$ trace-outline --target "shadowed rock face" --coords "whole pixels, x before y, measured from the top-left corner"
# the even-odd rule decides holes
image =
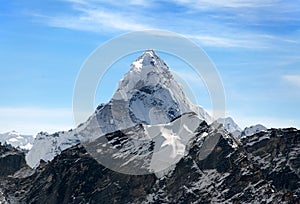
[[[234,139],[225,131],[219,128],[210,126],[203,122],[196,131],[196,136],[188,143],[188,153],[176,164],[175,168],[160,178],[153,174],[135,176],[118,173],[106,168],[95,161],[86,151],[83,146],[78,145],[64,151],[51,162],[41,164],[32,176],[21,178],[7,178],[1,182],[0,189],[7,200],[12,200],[18,203],[209,203],[213,202],[222,203],[238,203],[242,202],[249,203],[295,203],[299,202],[300,193],[299,176],[300,153],[299,149],[300,131],[293,129],[272,129],[243,139],[241,144],[237,146],[233,145]],[[217,144],[204,160],[203,145],[207,145],[214,138],[218,138]],[[120,131],[107,136],[124,139],[125,135],[120,136]],[[204,132],[207,136],[203,137]]]
[[[242,140],[245,150],[251,155],[252,159],[258,163],[261,169],[263,174],[268,180],[272,182],[277,191],[281,191],[285,192],[290,191],[294,191],[298,192],[298,197],[300,193],[300,131],[292,128],[286,129],[272,129],[266,132],[261,132],[257,134],[247,137]]]
[[[149,192],[156,179],[155,175],[135,176],[127,175],[114,172],[98,164],[95,160],[90,157],[82,146],[75,146],[65,151],[48,164],[44,164],[37,169],[35,174],[30,177],[22,179],[9,180],[4,188],[9,187],[4,193],[15,198],[21,203],[105,203],[116,203],[133,201],[138,202],[144,200],[146,196]],[[23,191],[23,194],[16,193],[16,191]]]
[[[2,146],[0,142],[0,177],[3,177],[14,174],[17,171],[26,166],[25,158],[24,157],[24,153],[16,149],[9,145]]]

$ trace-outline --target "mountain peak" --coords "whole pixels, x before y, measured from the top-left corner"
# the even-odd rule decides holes
[[[234,118],[228,117],[224,118],[220,118],[216,121],[220,123],[221,123],[226,130],[234,135],[234,136],[239,137],[240,137],[240,135],[242,131],[242,129],[238,126],[233,119]]]
[[[174,78],[171,71],[167,65],[152,49],[148,49],[132,63],[130,71],[126,73],[123,79],[119,83],[119,85],[111,101],[112,105],[121,103],[119,101],[124,101],[129,111],[129,121],[131,121],[135,124],[140,124],[138,123],[153,125],[167,123],[184,113],[193,112],[197,113],[201,118],[209,122],[210,122],[210,117],[202,108],[191,103],[184,93],[182,87]],[[113,107],[113,109],[119,109],[119,107]],[[124,129],[126,126],[121,125]]]
[[[212,119],[207,112],[201,107],[191,103],[184,93],[181,85],[174,78],[171,71],[163,60],[152,50],[146,50],[142,55],[131,64],[130,69],[119,82],[118,87],[109,103],[101,105],[87,121],[72,132],[64,133],[56,133],[47,137],[42,137],[36,143],[29,153],[26,158],[31,167],[36,167],[41,159],[47,161],[51,160],[64,149],[78,143],[79,137],[81,141],[92,141],[106,134],[114,132],[118,130],[125,130],[138,124],[151,125],[164,125],[168,124],[172,121],[185,113],[196,113],[200,120],[204,120],[210,123]]]
[[[138,70],[140,71],[143,67],[153,67],[168,68],[164,61],[159,57],[153,49],[148,49],[136,60],[131,64],[131,69]]]
[[[153,56],[157,56],[156,52],[152,49],[148,49],[146,50],[145,50],[142,56],[143,56],[146,55],[144,56],[148,55]]]

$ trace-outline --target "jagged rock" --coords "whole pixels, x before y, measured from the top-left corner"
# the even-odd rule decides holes
[[[188,152],[176,165],[171,171],[160,177],[154,174],[140,175],[127,175],[113,171],[96,162],[86,151],[83,146],[78,145],[64,151],[53,160],[42,167],[37,168],[34,174],[26,178],[7,178],[5,185],[1,184],[1,188],[6,200],[13,200],[19,203],[211,203],[215,202],[220,203],[299,203],[299,165],[300,153],[299,148],[300,131],[293,129],[273,129],[266,132],[262,132],[242,140],[242,144],[235,142],[235,138],[222,129],[202,122],[197,129],[195,136],[188,142]],[[217,144],[206,158],[202,148],[213,140],[217,138]],[[116,132],[106,136],[117,138],[120,132]],[[283,162],[279,162],[281,158],[288,159]]]
[[[14,148],[10,145],[4,145],[4,146],[0,144],[0,177],[3,177],[14,174],[17,171],[22,168],[26,166],[26,162],[24,157],[24,153]]]
[[[250,154],[253,160],[257,162],[262,170],[264,176],[276,189],[278,191],[285,193],[291,193],[291,195],[296,195],[299,199],[300,195],[300,131],[291,127],[286,129],[271,129],[267,131],[261,132],[257,134],[243,138],[242,142],[246,151]]]

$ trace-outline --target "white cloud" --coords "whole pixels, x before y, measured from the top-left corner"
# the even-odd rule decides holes
[[[186,9],[186,12],[178,13],[173,13],[172,9],[166,13],[160,1],[136,0],[132,0],[120,3],[121,2],[102,0],[94,0],[90,1],[84,0],[63,0],[70,4],[70,8],[72,12],[67,12],[64,14],[54,14],[40,15],[32,14],[42,22],[50,26],[83,31],[89,31],[101,33],[109,32],[130,31],[136,31],[154,29],[161,29],[179,32],[187,37],[199,42],[202,45],[209,47],[249,48],[260,49],[271,48],[275,46],[273,42],[278,40],[275,36],[258,33],[254,30],[248,30],[245,25],[251,23],[257,25],[265,21],[259,16],[266,12],[268,13],[267,17],[273,18],[275,14],[281,16],[281,13],[277,14],[276,12],[280,2],[272,0],[253,1],[247,0],[212,1],[208,0],[199,1],[185,0],[172,0],[171,3],[183,5]],[[190,12],[199,8],[205,11],[210,11],[213,7],[213,13],[210,12],[206,15],[196,12]],[[223,7],[230,8],[242,8],[224,12]],[[258,7],[268,7],[267,11],[257,11]],[[293,39],[283,39],[285,43],[295,43]],[[289,7],[285,5],[278,8]],[[161,12],[154,12],[158,10]]]
[[[50,109],[38,108],[31,108],[25,107],[20,108],[6,107],[0,107],[0,133],[15,130],[23,134],[32,134],[34,135],[41,131],[45,131],[51,133],[58,131],[68,130],[73,127],[74,127],[73,123],[73,119],[72,110],[63,108],[54,108]]]
[[[129,12],[128,9],[134,5],[138,5],[143,7],[147,7],[149,5],[146,0],[132,0],[126,3],[122,4],[114,2],[111,2],[104,0],[89,1],[85,0],[63,0],[71,5],[70,9],[74,12],[62,14],[50,14],[32,13],[29,15],[36,17],[39,21],[47,24],[52,27],[58,27],[71,29],[75,30],[90,31],[94,32],[115,31],[134,31],[141,30],[152,29],[152,27],[142,22],[141,18],[139,17],[138,12]],[[124,5],[121,8],[120,5]],[[121,9],[117,9],[120,7]]]
[[[282,23],[287,22],[298,21],[300,20],[299,16],[300,8],[299,0],[293,1],[269,0],[221,0],[217,1],[207,0],[196,1],[190,0],[171,0],[175,3],[195,12],[201,11],[199,12],[211,11],[215,13],[218,17],[224,20],[229,18],[241,24],[247,25],[251,24],[255,26],[269,26],[271,21],[272,22]]]
[[[119,14],[119,13],[110,12],[94,9],[80,9],[82,13],[77,16],[44,16],[44,20],[46,20],[48,25],[55,27],[59,27],[71,29],[89,31],[98,32],[102,32],[108,30],[134,31],[139,30],[152,29],[149,26],[135,22],[135,20],[129,16]]]
[[[172,0],[175,2],[179,4],[185,5],[202,9],[214,8],[218,7],[233,8],[251,8],[266,7],[273,6],[281,2],[277,0],[217,0],[219,1],[205,0],[198,1],[190,0]]]
[[[283,79],[291,84],[296,85],[294,86],[299,86],[300,88],[300,75],[285,75],[284,74]]]
[[[194,40],[199,40],[202,45],[214,47],[225,47],[248,48],[267,48],[269,47],[262,42],[263,41],[258,40],[257,35],[256,37],[254,36],[242,39],[244,38],[241,37],[238,39],[231,37],[225,37],[209,35],[187,35],[185,36]]]
[[[97,10],[81,9],[84,14],[82,14],[76,17],[65,16],[53,17],[42,15],[35,15],[47,21],[47,24],[53,27],[59,27],[77,30],[97,32],[104,32],[109,30],[126,31],[136,31],[154,29],[156,28],[146,24],[135,23],[134,17],[128,18],[121,15],[117,13],[111,13]],[[268,48],[257,38],[253,37],[249,37],[245,39],[241,39],[241,36],[239,39],[211,35],[199,34],[196,35],[186,34],[182,32],[181,34],[185,37],[189,38],[196,41],[199,41],[201,45],[212,47],[252,48]]]

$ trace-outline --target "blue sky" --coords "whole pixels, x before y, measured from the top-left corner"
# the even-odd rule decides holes
[[[1,62],[0,73],[0,132],[15,130],[20,132],[34,134],[40,131],[50,131],[65,130],[74,126],[72,115],[72,101],[73,87],[82,64],[92,51],[107,40],[127,32],[148,29],[162,29],[182,34],[202,47],[215,64],[221,76],[225,89],[228,115],[232,116],[241,127],[252,124],[261,123],[269,127],[283,127],[294,126],[300,128],[300,1],[262,0],[220,0],[216,2],[206,0],[198,1],[186,0],[150,1],[140,0],[118,1],[96,0],[30,0],[26,1],[12,0],[0,3],[0,58]],[[121,60],[114,65],[98,89],[95,104],[107,101],[112,94],[118,80],[129,68],[129,62],[135,59],[136,55],[131,55],[125,60]],[[209,94],[203,89],[198,90],[196,85],[198,82],[182,63],[170,56],[162,55],[168,65],[179,74],[182,74],[196,96],[196,102],[210,110]]]

